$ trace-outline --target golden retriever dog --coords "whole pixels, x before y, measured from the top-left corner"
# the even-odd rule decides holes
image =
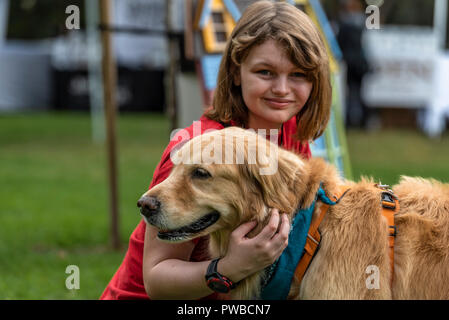
[[[164,241],[181,242],[210,234],[210,258],[225,256],[230,233],[243,222],[255,220],[259,223],[249,236],[255,236],[268,222],[270,208],[277,208],[292,219],[298,208],[307,208],[312,205],[320,183],[329,197],[337,193],[341,185],[351,186],[349,190],[336,205],[330,207],[320,226],[321,240],[320,248],[309,266],[299,287],[294,278],[288,299],[449,299],[449,185],[420,178],[402,177],[399,184],[392,188],[400,203],[400,210],[395,216],[397,231],[394,249],[394,274],[392,283],[388,239],[389,229],[386,219],[381,215],[380,190],[367,178],[358,183],[343,180],[333,166],[318,158],[305,160],[293,153],[280,148],[263,137],[249,130],[232,127],[193,138],[173,153],[174,168],[167,179],[144,194],[141,199],[141,211],[147,223],[159,228],[158,238]],[[265,273],[261,271],[241,281],[231,294],[231,299],[248,299],[259,297],[260,285]],[[368,286],[372,271],[376,269],[377,285]],[[321,204],[318,200],[314,215],[318,212]]]

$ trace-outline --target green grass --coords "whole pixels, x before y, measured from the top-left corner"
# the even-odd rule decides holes
[[[97,299],[122,261],[130,234],[140,220],[135,201],[148,187],[154,170],[168,141],[168,120],[163,116],[155,114],[145,114],[121,115],[118,120],[119,187],[120,229],[123,248],[118,253],[109,248],[108,188],[105,145],[92,143],[89,114],[80,113],[31,113],[31,114],[0,115],[0,299]],[[389,184],[397,182],[400,174],[416,175],[435,178],[449,183],[449,138],[447,134],[440,140],[432,141],[416,131],[387,131],[371,134],[358,131],[350,131],[347,136],[354,176],[367,175]],[[65,287],[67,265],[77,265],[80,270],[80,289],[71,291]]]
[[[136,206],[137,199],[148,187],[155,167],[168,140],[168,121],[162,115],[126,115],[120,117],[117,128],[118,136],[118,145],[120,229],[123,248],[119,253],[108,249],[109,229],[106,151],[103,144],[94,144],[91,140],[90,120],[87,114],[69,113],[51,113],[47,114],[9,115],[0,117],[0,257],[0,299],[97,299],[122,260],[129,236],[140,219]],[[65,268],[72,263],[80,268],[81,290],[70,291],[65,288]]]
[[[412,130],[387,130],[371,133],[351,130],[347,132],[348,147],[350,155],[353,174],[356,181],[360,176],[374,177],[376,182],[380,181],[385,184],[397,184],[401,175],[415,176],[419,176],[427,178],[433,178],[445,182],[449,182],[449,132],[447,132],[439,139],[430,139],[418,131]]]

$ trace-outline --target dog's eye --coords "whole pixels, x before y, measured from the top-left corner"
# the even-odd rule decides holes
[[[195,168],[192,172],[192,178],[205,179],[211,177],[211,174],[206,170],[202,168]]]

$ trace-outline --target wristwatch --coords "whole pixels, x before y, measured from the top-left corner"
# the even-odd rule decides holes
[[[209,265],[205,277],[207,285],[209,288],[216,292],[223,293],[228,293],[232,289],[236,288],[236,284],[226,277],[220,274],[217,270],[217,264],[220,258],[214,259]]]

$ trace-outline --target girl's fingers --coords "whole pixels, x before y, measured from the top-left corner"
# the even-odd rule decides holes
[[[271,215],[270,219],[268,223],[257,236],[257,240],[262,241],[266,241],[271,239],[275,235],[277,231],[279,226],[280,216],[278,209],[272,209],[271,211]]]
[[[257,222],[255,221],[248,221],[250,222],[243,223],[232,232],[235,237],[239,239],[240,239],[246,236],[257,224]]]
[[[290,223],[287,214],[282,214],[281,219],[281,224],[280,228],[278,232],[272,239],[281,242],[279,243],[280,245],[284,244],[286,247],[288,243],[288,239],[290,231]]]

